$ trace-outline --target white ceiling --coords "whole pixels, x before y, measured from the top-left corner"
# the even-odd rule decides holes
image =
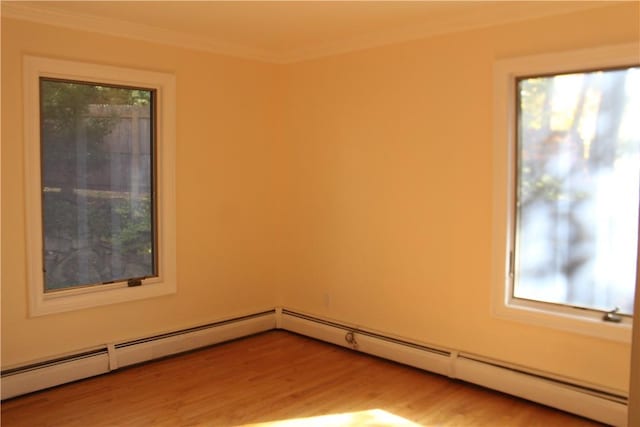
[[[36,2],[2,0],[3,16],[175,45],[271,62],[284,63],[447,33],[610,5],[612,2],[594,1],[304,1],[45,1]]]

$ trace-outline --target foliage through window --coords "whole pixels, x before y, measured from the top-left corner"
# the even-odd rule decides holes
[[[640,168],[640,67],[626,67],[586,72],[522,77],[517,79],[516,182],[516,215],[515,222],[512,297],[605,311],[618,307],[623,314],[632,314],[636,273]]]
[[[40,78],[40,117],[44,271],[44,292],[74,287],[110,283],[135,278],[156,276],[156,245],[154,219],[154,90],[51,79]]]

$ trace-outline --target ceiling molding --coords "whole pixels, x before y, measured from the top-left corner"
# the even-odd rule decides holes
[[[285,63],[292,63],[316,59],[324,57],[396,44],[409,42],[438,36],[482,29],[514,23],[577,12],[590,9],[606,7],[607,3],[603,1],[599,3],[591,2],[590,6],[583,6],[579,8],[562,10],[555,9],[547,12],[539,11],[518,16],[495,16],[480,23],[461,19],[454,23],[450,22],[443,26],[436,26],[427,24],[411,25],[379,32],[363,34],[359,36],[305,48],[293,50],[282,56],[278,62]]]
[[[276,63],[281,62],[279,58],[271,52],[228,43],[214,41],[209,38],[196,36],[127,21],[116,20],[85,14],[56,11],[19,4],[18,2],[2,2],[1,6],[2,16],[9,18],[83,31],[104,34],[112,36],[149,42],[237,57],[245,59]]]
[[[440,35],[473,30],[567,13],[607,6],[607,2],[591,2],[580,4],[568,5],[564,9],[556,7],[547,9],[530,9],[520,14],[485,15],[480,23],[472,14],[462,14],[454,20],[443,23],[433,22],[368,33],[348,38],[343,38],[320,44],[314,44],[301,48],[285,50],[271,50],[224,42],[210,38],[127,21],[74,12],[70,12],[22,4],[16,1],[2,1],[1,8],[2,16],[10,18],[124,38],[156,43],[245,59],[278,64],[292,63],[421,39]]]

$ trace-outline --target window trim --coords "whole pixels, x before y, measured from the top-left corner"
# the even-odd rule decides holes
[[[626,316],[620,324],[602,321],[602,312],[513,298],[511,290],[512,282],[510,267],[512,260],[515,226],[516,122],[516,79],[533,75],[556,74],[574,71],[633,66],[640,64],[637,44],[624,44],[589,49],[501,59],[495,62],[493,71],[494,97],[493,192],[492,233],[492,313],[495,317],[622,342],[631,342],[631,318]]]
[[[33,317],[155,297],[176,293],[175,160],[175,76],[167,73],[25,55],[23,60],[25,176],[25,208],[27,255],[27,277],[29,316]],[[43,265],[41,164],[40,117],[40,77],[124,86],[147,88],[156,91],[156,134],[155,149],[156,163],[155,176],[156,182],[157,272],[158,276],[144,279],[141,286],[129,287],[126,281],[44,293]]]

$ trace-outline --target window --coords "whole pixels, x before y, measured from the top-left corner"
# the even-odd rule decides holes
[[[44,293],[79,286],[93,286],[123,280],[156,276],[155,267],[156,242],[153,220],[155,209],[153,198],[154,183],[152,175],[154,138],[153,129],[154,91],[145,89],[106,86],[89,83],[54,80],[40,77],[40,90],[41,168],[43,193],[42,199],[44,250]]]
[[[25,135],[30,315],[40,315],[163,295],[175,292],[174,122],[174,78],[167,74],[35,57],[25,57]]]
[[[640,112],[640,67],[519,78],[517,82],[516,215],[513,270],[514,276],[513,297],[606,311],[617,307],[622,315],[632,315],[637,247],[640,170],[640,128],[636,125]]]
[[[494,249],[495,312],[501,316],[618,340],[629,340],[635,286],[638,239],[638,212],[640,189],[640,70],[636,46],[619,46],[591,50],[504,60],[497,62],[495,70],[496,100],[496,130],[494,186],[494,232],[497,239]],[[615,309],[615,315],[605,315]]]

